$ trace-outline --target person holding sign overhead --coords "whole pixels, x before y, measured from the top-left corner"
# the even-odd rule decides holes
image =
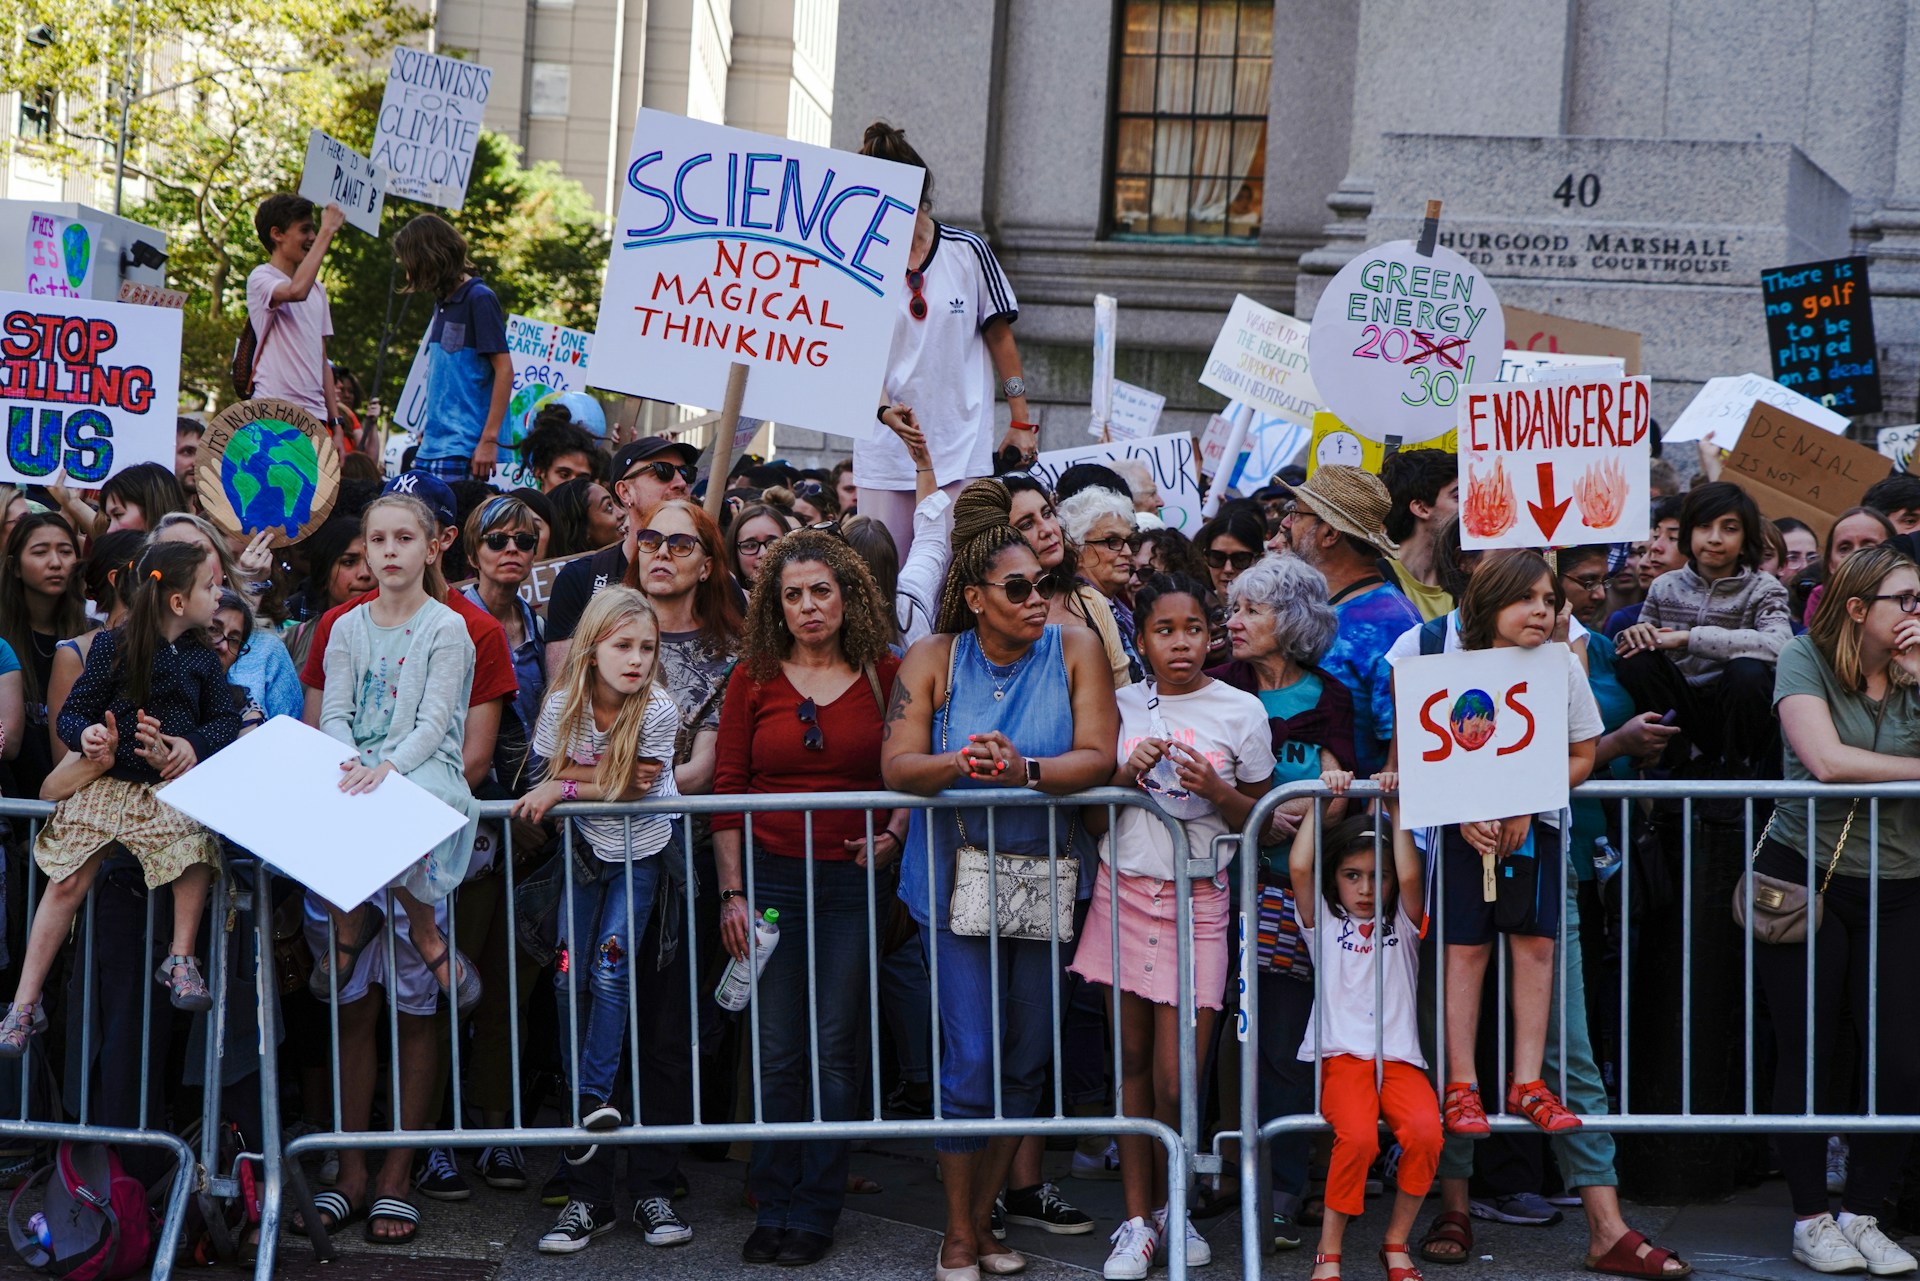
[[[256,345],[251,370],[250,398],[270,397],[289,401],[321,418],[333,433],[336,445],[345,449],[337,393],[325,347],[334,330],[326,292],[317,279],[320,266],[335,234],[344,225],[345,215],[337,205],[328,204],[315,227],[312,201],[297,195],[278,193],[262,201],[255,214],[255,228],[270,259],[253,269],[247,279],[247,312]]]

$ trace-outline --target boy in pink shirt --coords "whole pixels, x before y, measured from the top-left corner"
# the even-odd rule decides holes
[[[255,213],[256,232],[271,257],[251,272],[247,281],[247,311],[259,346],[254,368],[254,396],[280,398],[301,406],[329,425],[337,445],[344,449],[340,411],[325,346],[333,331],[326,293],[317,280],[321,262],[345,217],[337,205],[328,204],[315,228],[312,202],[302,197],[281,193],[266,198]]]

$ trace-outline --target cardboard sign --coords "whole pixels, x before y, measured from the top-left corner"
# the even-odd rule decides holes
[[[1200,438],[1198,462],[1203,475],[1210,476],[1216,475],[1224,461],[1224,452],[1232,432],[1234,420],[1240,408],[1237,403],[1231,403],[1221,413],[1211,416]]]
[[[225,533],[252,536],[266,530],[273,531],[271,546],[278,547],[303,539],[327,520],[337,498],[340,474],[340,455],[324,426],[312,414],[289,402],[263,397],[230,405],[212,418],[203,439],[195,479],[203,515]]]
[[[0,409],[5,421],[5,458],[0,460],[0,482],[43,485],[62,467],[71,484],[94,487],[111,475],[137,463],[154,462],[173,470],[183,319],[181,311],[89,299],[0,293]]]
[[[1723,478],[1740,483],[1769,518],[1792,516],[1804,521],[1822,537],[1840,512],[1859,504],[1867,488],[1890,473],[1887,460],[1875,450],[1833,434],[1790,413],[1761,402],[1752,405],[1746,424],[1723,464]]]
[[[1237,295],[1198,381],[1234,401],[1254,406],[1258,410],[1306,427],[1323,403],[1310,370],[1308,324],[1262,305],[1244,295]]]
[[[1111,386],[1111,406],[1107,425],[1110,439],[1117,441],[1145,439],[1154,435],[1166,401],[1163,395],[1116,380]]]
[[[1193,438],[1185,432],[1177,432],[1132,442],[1114,442],[1041,453],[1029,473],[1051,492],[1062,472],[1075,463],[1090,462],[1110,463],[1113,459],[1136,458],[1152,470],[1162,505],[1160,516],[1167,526],[1191,536],[1199,529],[1203,496],[1195,469],[1196,450]]]
[[[1852,417],[1876,412],[1883,406],[1866,257],[1855,257],[1767,270],[1761,279],[1775,381]]]
[[[1471,385],[1463,390],[1458,411],[1460,545],[1466,550],[1560,547],[1634,541],[1649,533],[1650,387],[1648,380],[1599,377],[1539,383]]]
[[[1384,468],[1385,451],[1381,444],[1358,435],[1332,414],[1324,412],[1315,416],[1305,464],[1309,478],[1322,465],[1356,466],[1378,476]],[[1401,446],[1401,450],[1428,449],[1456,452],[1458,433],[1449,431],[1446,435],[1427,441]]]
[[[1641,371],[1641,335],[1634,332],[1533,311],[1507,304],[1503,309],[1506,333],[1505,347],[1509,350],[1555,354],[1573,354],[1616,357],[1624,362],[1626,376],[1637,376]]]
[[[314,129],[310,134],[298,194],[312,201],[316,207],[337,204],[350,224],[377,238],[386,190],[386,175],[383,168],[320,130]]]
[[[1433,439],[1454,429],[1456,403],[1463,385],[1495,376],[1504,344],[1505,318],[1490,284],[1474,265],[1450,249],[1437,246],[1431,257],[1418,254],[1412,241],[1398,240],[1364,249],[1333,278],[1317,307],[1309,340],[1314,381],[1328,408],[1359,435],[1383,443],[1392,435],[1409,444]]]
[[[454,210],[461,209],[470,180],[476,146],[490,89],[492,69],[449,57],[396,46],[382,100],[370,159],[387,172],[387,188],[392,194]]]
[[[590,386],[711,409],[720,405],[735,361],[748,367],[742,414],[864,440],[879,428],[871,406],[880,396],[895,324],[909,324],[899,305],[924,172],[918,169],[643,108],[636,123],[588,376]],[[950,302],[929,297],[930,323],[945,323]]]
[[[1877,438],[1877,452],[1892,461],[1896,470],[1907,470],[1917,444],[1920,444],[1920,424],[1914,424],[1880,429]]]
[[[1568,803],[1568,684],[1572,674],[1567,646],[1553,642],[1531,649],[1512,647],[1409,657],[1393,664],[1393,679],[1402,825],[1426,827],[1562,810]],[[1550,842],[1537,856],[1559,858],[1558,835],[1535,824],[1535,840]]]
[[[25,248],[26,294],[43,297],[90,298],[101,229],[98,224],[73,220],[57,214],[29,212]]]
[[[129,304],[165,307],[177,310],[183,310],[189,296],[183,291],[127,280],[121,283],[118,295],[118,301]]]
[[[1117,339],[1117,300],[1109,295],[1097,294],[1094,301],[1093,367],[1091,392],[1092,418],[1090,433],[1098,438],[1108,431],[1115,412],[1114,401],[1116,391],[1115,362]]]
[[[1662,437],[1665,444],[1706,439],[1725,447],[1739,436],[1755,403],[1764,403],[1794,415],[1830,433],[1844,433],[1849,419],[1771,380],[1752,374],[1711,378]]]

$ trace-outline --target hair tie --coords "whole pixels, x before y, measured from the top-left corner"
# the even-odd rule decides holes
[[[158,582],[162,577],[162,572],[157,569],[150,571],[150,577]]]

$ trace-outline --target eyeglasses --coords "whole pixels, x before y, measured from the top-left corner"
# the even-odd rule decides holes
[[[1209,549],[1203,553],[1204,562],[1212,569],[1217,570],[1230,568],[1237,572],[1243,572],[1257,562],[1261,554],[1254,552],[1228,552]]]
[[[1127,536],[1116,535],[1097,539],[1091,538],[1087,539],[1081,544],[1083,548],[1100,547],[1111,553],[1116,554],[1124,550],[1130,550],[1130,540]]]
[[[208,632],[208,640],[214,648],[236,653],[243,652],[247,637],[238,632],[229,633],[210,628]]]
[[[807,751],[824,751],[824,735],[818,723],[817,705],[811,697],[802,700],[797,709],[798,719],[806,727],[803,734],[803,746]]]
[[[643,529],[635,536],[639,551],[649,555],[657,553],[664,545],[674,558],[687,558],[702,547],[701,540],[692,535],[678,533],[669,535],[649,529]]]
[[[1042,601],[1051,600],[1056,593],[1056,584],[1050,579],[1034,582],[1023,578],[1015,577],[996,583],[989,580],[981,585],[999,588],[1004,591],[1010,604],[1019,605],[1026,601],[1030,595],[1037,593]]]
[[[739,539],[736,544],[737,549],[741,552],[751,556],[757,555],[777,541],[781,535],[761,538],[747,537]]]
[[[1578,577],[1566,577],[1564,581],[1576,587],[1581,591],[1589,595],[1595,595],[1600,594],[1606,590],[1609,580],[1604,574]]]
[[[533,552],[537,546],[539,541],[537,534],[522,531],[514,533],[498,532],[486,534],[481,541],[490,550],[497,553],[505,551],[510,543],[523,552]]]
[[[923,271],[909,269],[906,273],[906,280],[912,296],[909,301],[909,313],[918,321],[924,321],[928,313],[927,304],[922,294],[925,281]]]
[[[1903,593],[1874,595],[1864,598],[1873,601],[1889,600],[1894,602],[1901,613],[1911,615],[1920,612],[1920,593],[1902,592]]]
[[[662,460],[654,460],[641,463],[621,477],[622,480],[633,479],[637,477],[644,471],[650,472],[653,478],[661,484],[670,483],[676,474],[689,485],[694,484],[697,474],[695,467],[682,464],[676,464]]]

